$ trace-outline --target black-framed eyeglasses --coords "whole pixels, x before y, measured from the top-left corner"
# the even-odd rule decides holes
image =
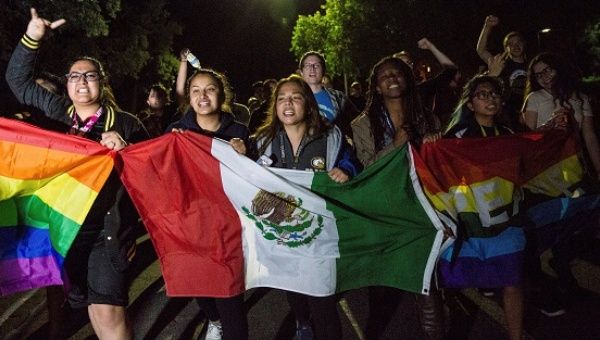
[[[75,72],[74,72],[64,75],[68,82],[72,83],[76,83],[80,81],[83,76],[87,82],[93,82],[97,81],[101,78],[99,73],[96,71],[91,71],[83,73]]]
[[[323,67],[321,63],[315,63],[309,64],[311,63],[307,63],[302,66],[303,70],[307,70],[311,69],[318,70],[322,69],[322,67]]]
[[[495,91],[479,91],[475,93],[474,94],[473,98],[474,97],[480,100],[483,100],[496,99],[498,98],[502,95]]]

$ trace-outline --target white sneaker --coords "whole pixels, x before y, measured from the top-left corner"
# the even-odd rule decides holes
[[[205,340],[221,340],[222,338],[222,327],[220,323],[221,322],[217,322],[209,321],[207,330],[205,338]]]

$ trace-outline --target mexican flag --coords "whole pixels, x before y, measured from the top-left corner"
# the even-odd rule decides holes
[[[271,287],[316,296],[326,296],[340,291],[367,286],[387,286],[427,294],[443,236],[441,223],[422,191],[414,169],[411,147],[406,147],[380,160],[348,183],[338,184],[330,180],[327,174],[293,170],[266,168],[235,152],[228,143],[190,132],[168,134],[159,138],[132,146],[120,153],[122,178],[148,230],[159,258],[169,296],[205,296],[224,297],[233,296],[255,287]]]

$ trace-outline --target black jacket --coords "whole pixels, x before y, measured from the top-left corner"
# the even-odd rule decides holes
[[[124,269],[128,263],[123,262],[124,257],[118,254],[124,255],[135,241],[132,230],[137,222],[137,216],[124,189],[117,172],[114,170],[101,190],[82,226],[82,229],[94,229],[103,230],[107,249],[117,269]],[[24,45],[22,40],[15,49],[7,67],[6,80],[10,88],[16,97],[21,103],[33,106],[41,110],[49,117],[64,124],[67,131],[73,122],[73,114],[72,103],[69,98],[57,95],[38,85],[33,78],[35,61],[37,56],[37,49],[32,49]],[[129,113],[105,108],[104,113],[99,121],[102,125],[104,131],[116,131],[125,140],[130,142],[137,139],[143,129],[139,119]],[[97,141],[100,136],[96,133],[84,136]]]
[[[228,141],[234,138],[239,138],[247,142],[249,135],[248,128],[243,124],[235,121],[233,114],[226,112],[222,112],[220,116],[220,122],[221,124],[218,130],[214,132],[203,130],[198,124],[196,120],[196,114],[191,108],[184,114],[183,118],[176,122],[171,124],[166,130],[166,132],[170,132],[176,128],[178,129],[189,130],[206,135]]]

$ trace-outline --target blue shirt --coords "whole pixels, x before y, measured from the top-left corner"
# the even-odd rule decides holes
[[[334,121],[336,117],[336,112],[334,111],[334,107],[329,95],[326,91],[322,90],[314,94],[314,95],[319,107],[320,114],[330,122]]]

